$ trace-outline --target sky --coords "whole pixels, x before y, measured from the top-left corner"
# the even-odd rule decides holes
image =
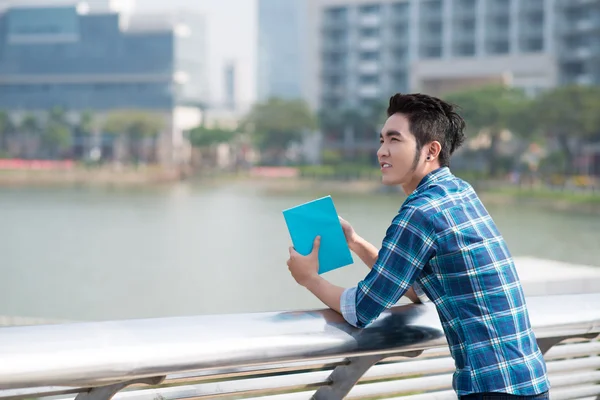
[[[164,10],[187,9],[202,13],[206,16],[208,40],[209,78],[211,97],[218,102],[222,101],[223,89],[223,66],[227,60],[234,60],[238,66],[239,88],[238,102],[249,104],[256,98],[255,78],[256,60],[256,0],[136,0],[136,12],[154,12]]]

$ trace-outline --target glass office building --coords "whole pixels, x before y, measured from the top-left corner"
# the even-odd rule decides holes
[[[0,12],[0,109],[25,111],[32,110],[46,110],[57,106],[74,111],[87,109],[97,111],[132,108],[155,110],[171,110],[179,103],[184,91],[180,84],[188,82],[190,77],[178,69],[184,66],[192,67],[205,62],[203,58],[194,64],[194,57],[203,57],[201,50],[195,53],[179,44],[178,29],[172,26],[156,29],[121,29],[119,22],[119,14],[110,12],[82,14],[73,6],[57,7],[32,7],[10,8]],[[198,98],[202,96],[200,87],[185,88]],[[189,29],[181,35],[189,41],[190,33]],[[185,49],[185,54],[178,54],[178,49]]]
[[[305,79],[305,48],[307,44],[307,13],[306,0],[258,0],[258,19],[257,94],[258,99],[263,101],[271,97],[277,97],[290,99],[303,97],[303,83]]]

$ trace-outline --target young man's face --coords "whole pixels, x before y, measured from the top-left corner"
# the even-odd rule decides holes
[[[420,160],[420,154],[417,150],[416,138],[409,130],[409,121],[403,114],[394,114],[388,118],[381,132],[380,139],[381,145],[377,153],[378,159],[380,163],[382,174],[382,183],[386,185],[405,185],[411,183],[416,169]]]

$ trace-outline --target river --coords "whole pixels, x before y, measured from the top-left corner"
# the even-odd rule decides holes
[[[205,185],[184,183],[162,188],[117,190],[81,188],[0,188],[0,315],[22,316],[66,320],[97,320],[269,311],[322,307],[321,303],[293,281],[285,265],[290,241],[281,210],[329,193],[322,191],[272,193],[249,183],[232,182],[220,185]],[[532,206],[490,206],[489,210],[515,256],[532,256],[598,266],[600,258],[600,215],[574,212],[558,212]],[[395,195],[333,194],[338,212],[353,224],[358,233],[378,245],[403,199]],[[368,271],[356,257],[356,264],[327,274],[331,281],[342,286],[354,285]]]

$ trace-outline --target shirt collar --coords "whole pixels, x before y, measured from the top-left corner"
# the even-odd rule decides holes
[[[442,167],[432,171],[428,174],[422,179],[413,193],[414,194],[420,192],[426,188],[431,184],[440,181],[448,179],[452,177],[452,173],[450,171],[448,167]]]

